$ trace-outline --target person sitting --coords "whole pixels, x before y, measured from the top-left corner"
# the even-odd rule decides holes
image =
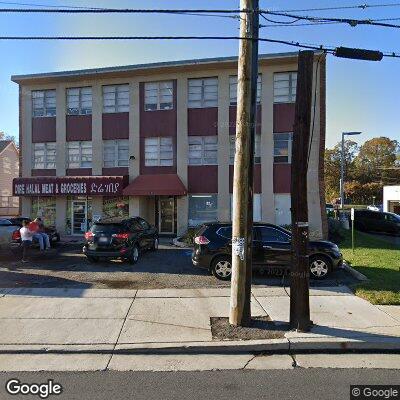
[[[32,243],[34,232],[30,230],[28,226],[29,222],[23,219],[22,224],[22,228],[20,228],[21,241],[22,245],[23,253],[22,258],[22,262],[29,262],[26,258],[27,253],[27,249],[29,248]]]
[[[35,232],[33,238],[39,242],[40,250],[43,251],[48,250],[50,247],[50,241],[49,237],[45,232],[44,223],[43,225],[42,219],[38,217],[33,221],[32,225],[35,224],[34,228]]]

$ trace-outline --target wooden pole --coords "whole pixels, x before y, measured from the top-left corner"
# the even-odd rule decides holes
[[[256,102],[258,67],[258,12],[241,12],[240,36],[253,39],[253,40],[244,39],[240,40],[239,49],[237,97],[236,148],[234,166],[233,190],[232,245],[232,273],[229,323],[235,326],[244,326],[249,325],[251,318],[250,302],[251,296],[252,262],[252,236],[253,214],[253,179],[255,128],[256,120]],[[241,10],[258,10],[258,0],[241,0],[240,5]]]
[[[292,260],[290,303],[290,328],[308,332],[311,326],[309,303],[309,270],[308,247],[309,234],[308,223],[307,178],[307,170],[310,135],[312,96],[313,66],[314,55],[313,51],[299,51],[296,104],[292,154],[291,191],[292,237]]]

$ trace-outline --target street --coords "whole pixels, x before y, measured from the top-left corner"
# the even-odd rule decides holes
[[[276,399],[303,399],[346,400],[350,399],[350,385],[359,384],[382,384],[400,385],[400,378],[398,370],[390,369],[338,369],[322,368],[312,369],[296,368],[291,370],[242,370],[190,372],[118,372],[114,371],[82,373],[6,373],[0,375],[0,399],[27,399],[39,397],[30,396],[6,395],[4,387],[7,380],[11,378],[17,378],[26,383],[42,383],[52,378],[63,386],[63,393],[58,396],[51,396],[52,399],[85,400],[133,399],[137,400],[144,399],[149,400],[164,399],[182,400],[193,399]]]

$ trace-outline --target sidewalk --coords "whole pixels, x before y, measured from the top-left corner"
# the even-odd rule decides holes
[[[188,353],[210,357],[215,354],[233,355],[243,353],[270,352],[291,353],[307,350],[315,351],[356,349],[361,350],[400,350],[400,306],[375,306],[353,295],[347,286],[313,288],[310,291],[311,317],[315,325],[310,333],[286,332],[284,338],[252,341],[213,341],[210,326],[210,317],[228,316],[230,288],[200,289],[173,289],[141,290],[34,288],[0,289],[0,370],[29,370],[29,364],[33,368],[59,366],[55,356],[64,355],[62,367],[83,370],[114,368],[118,369],[118,363],[126,363],[133,354],[140,358],[143,354],[164,355],[178,354],[187,358]],[[253,287],[252,316],[269,316],[277,323],[289,322],[289,298],[283,287]]]

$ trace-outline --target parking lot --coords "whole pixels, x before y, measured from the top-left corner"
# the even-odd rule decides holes
[[[220,281],[208,274],[208,271],[193,267],[191,261],[191,249],[181,249],[167,244],[161,245],[158,251],[144,253],[136,265],[118,261],[101,261],[95,264],[89,263],[81,251],[81,245],[74,243],[62,243],[45,254],[41,254],[37,251],[33,250],[31,254],[31,261],[25,264],[20,261],[20,255],[7,252],[0,253],[0,279],[2,287],[77,287],[146,289],[169,288],[185,288],[224,287],[229,286],[229,282]],[[311,286],[333,286],[341,284],[349,285],[356,282],[354,278],[343,270],[337,270],[329,278],[323,281],[311,281]],[[289,284],[288,277],[275,276],[253,273],[253,284],[260,285],[276,286]]]

